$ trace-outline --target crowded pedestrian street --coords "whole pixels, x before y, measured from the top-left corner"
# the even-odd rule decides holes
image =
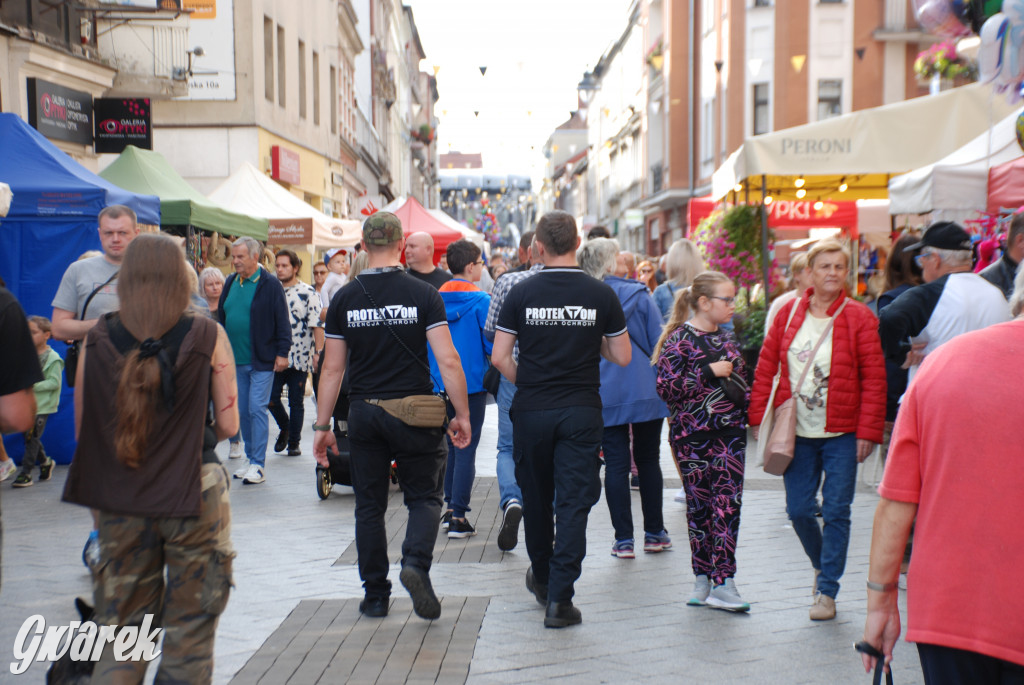
[[[882,475],[871,458],[862,469],[853,506],[850,551],[836,620],[818,623],[806,620],[813,577],[787,519],[781,480],[747,464],[742,526],[737,553],[742,587],[751,607],[748,615],[685,606],[692,580],[686,540],[685,504],[672,501],[678,481],[665,440],[660,463],[665,477],[665,525],[680,541],[671,551],[621,560],[608,554],[614,536],[603,500],[594,507],[588,528],[588,551],[575,600],[585,620],[575,631],[545,631],[540,620],[543,612],[522,582],[529,563],[522,541],[512,552],[499,552],[494,541],[501,518],[493,497],[497,410],[489,403],[478,453],[473,509],[468,515],[479,534],[464,541],[439,535],[431,577],[442,606],[441,618],[430,623],[414,617],[405,593],[395,593],[390,616],[380,620],[360,616],[357,606],[363,592],[355,563],[352,489],[340,485],[322,502],[317,495],[309,430],[302,435],[302,456],[267,455],[276,477],[259,488],[231,487],[232,537],[238,554],[234,568],[236,586],[217,630],[214,683],[475,683],[722,683],[777,684],[868,681],[851,645],[862,637],[871,519],[879,498],[868,484]],[[89,575],[79,551],[90,524],[80,508],[59,502],[67,469],[60,466],[52,479],[25,492],[4,491],[4,579],[0,602],[0,641],[9,656],[22,623],[32,614],[42,614],[49,626],[75,621],[74,597],[91,597]],[[922,683],[916,651],[901,640],[894,653],[893,672],[896,683]],[[5,663],[0,683],[42,682],[48,663],[36,663],[22,676],[12,676]],[[402,528],[391,522],[388,535],[400,542]],[[401,492],[393,485],[390,509],[396,511]],[[306,415],[313,415],[312,399],[306,399]],[[224,442],[219,455],[230,466]],[[391,550],[393,569],[397,568],[397,550]]]

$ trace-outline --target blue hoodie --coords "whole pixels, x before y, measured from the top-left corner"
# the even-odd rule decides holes
[[[621,367],[602,358],[600,363],[601,383],[600,391],[603,407],[603,419],[605,427],[649,421],[670,416],[668,408],[658,395],[656,388],[656,371],[649,362],[662,331],[662,317],[657,305],[645,285],[634,280],[607,275],[604,280],[615,292],[619,298],[624,312],[632,347],[632,361],[625,367]]]
[[[469,394],[483,392],[483,376],[489,365],[487,357],[491,354],[492,344],[484,335],[484,328],[490,304],[490,296],[471,283],[459,278],[454,278],[442,286],[439,291],[445,304],[450,332],[455,346],[460,356]],[[435,356],[431,350],[428,354],[432,375],[435,380],[435,393],[441,389],[437,384],[443,382]]]

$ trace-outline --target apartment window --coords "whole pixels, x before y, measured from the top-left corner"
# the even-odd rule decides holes
[[[769,84],[765,83],[761,83],[753,85],[753,135],[757,135],[769,132]]]
[[[274,99],[274,55],[273,48],[274,30],[273,21],[265,16],[263,21],[264,45],[264,51],[265,55],[264,60],[265,96],[269,102],[273,103]]]
[[[842,114],[842,80],[838,79],[823,79],[818,81],[818,120],[822,120],[833,117],[838,116]]]
[[[300,118],[306,118],[307,114],[307,73],[306,69],[305,44],[303,40],[298,40],[298,53],[299,107],[299,114]]]
[[[330,129],[332,134],[337,133],[338,113],[338,94],[337,69],[332,65],[329,69],[329,84],[330,106]]]
[[[701,130],[701,160],[706,163],[713,161],[714,153],[714,99],[707,99],[702,103]]]
[[[284,49],[285,41],[285,32],[283,27],[279,26],[277,28],[278,86],[278,103],[283,108],[286,104],[286,50]]]
[[[313,120],[315,125],[320,125],[320,80],[319,76],[320,72],[319,56],[317,52],[313,51],[311,59],[312,79],[312,94]]]

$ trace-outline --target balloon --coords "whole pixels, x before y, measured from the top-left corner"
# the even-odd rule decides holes
[[[1017,141],[1022,150],[1024,150],[1024,113],[1021,113],[1016,120],[1016,124],[1015,128]]]
[[[961,20],[960,16],[955,10],[952,2],[948,0],[913,0],[915,15],[919,23],[927,30],[938,35],[951,38],[959,38],[970,34],[970,29]],[[1005,0],[1009,2],[1015,0]]]
[[[1003,51],[1009,28],[1009,21],[1002,13],[998,13],[986,21],[980,32],[980,45],[978,56],[979,78],[984,83],[988,83],[996,79],[1003,67]]]
[[[1011,19],[1003,43],[1003,50],[1000,69],[994,81],[996,84],[1013,85],[1020,81],[1024,74],[1024,22],[1017,23]],[[1022,0],[1022,6],[1024,6],[1024,0]]]
[[[1010,21],[1015,24],[1024,23],[1024,0],[1004,0],[1002,12]]]

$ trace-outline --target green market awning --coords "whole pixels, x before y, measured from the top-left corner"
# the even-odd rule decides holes
[[[118,158],[100,173],[101,177],[125,189],[133,192],[158,196],[161,201],[161,225],[189,225],[228,236],[247,236],[266,241],[268,233],[268,219],[248,216],[229,210],[211,201],[190,185],[180,176],[160,153],[128,146]]]

